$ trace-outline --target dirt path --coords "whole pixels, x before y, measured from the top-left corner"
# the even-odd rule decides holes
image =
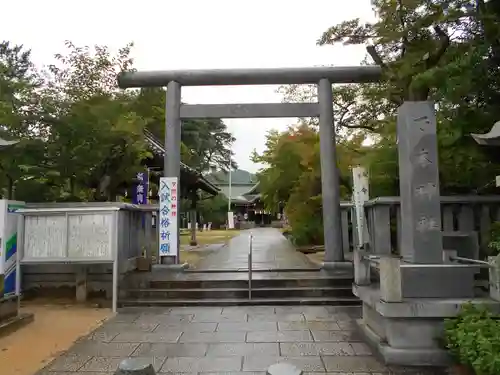
[[[42,305],[38,304],[25,306],[22,311],[34,313],[35,321],[8,336],[0,339],[0,374],[5,375],[32,375],[43,367],[62,351],[68,349],[75,340],[96,328],[108,317],[112,316],[111,310],[107,309],[66,305]]]

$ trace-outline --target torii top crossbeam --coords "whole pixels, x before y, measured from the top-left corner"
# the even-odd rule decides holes
[[[206,86],[229,85],[269,85],[292,84],[312,84],[317,83],[322,79],[327,79],[332,83],[366,83],[379,81],[381,76],[381,68],[377,66],[356,66],[342,67],[315,67],[293,68],[253,69],[229,69],[195,70],[150,71],[128,72],[121,73],[118,77],[118,83],[120,88],[147,87],[158,87],[165,86],[173,80],[183,86]]]

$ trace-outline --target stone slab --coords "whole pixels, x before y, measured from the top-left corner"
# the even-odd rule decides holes
[[[310,331],[306,330],[300,331],[289,331],[267,332],[248,332],[247,337],[247,342],[280,342],[302,342],[313,341]]]
[[[426,348],[408,348],[404,349],[391,347],[384,342],[374,331],[361,320],[357,320],[356,322],[362,335],[367,343],[373,350],[377,357],[381,359],[386,365],[417,366],[447,366],[451,364],[451,357],[447,351],[439,348],[434,348],[430,349]]]
[[[242,358],[235,356],[233,357],[180,357],[168,358],[163,365],[160,371],[163,372],[171,372],[175,373],[184,372],[202,372],[200,371],[212,372],[240,371],[242,366]]]
[[[311,343],[281,343],[280,345],[281,355],[288,357],[311,356],[327,356],[331,355],[336,356],[356,355],[353,348],[348,342],[340,342],[332,343],[334,342],[322,343]]]
[[[371,356],[326,356],[322,358],[325,365],[326,371],[331,372],[351,373],[362,372],[387,372],[388,369],[373,357]]]
[[[325,368],[322,361],[320,357],[284,357],[262,356],[253,356],[251,357],[244,357],[243,362],[243,371],[266,371],[268,368],[270,366],[277,363],[287,363],[292,364],[300,369],[304,371],[313,372],[325,372]]]
[[[215,332],[211,333],[199,332],[201,333],[193,332],[185,332],[180,338],[179,342],[184,343],[232,343],[245,342],[246,332]]]
[[[218,374],[251,375],[263,375],[269,366],[276,363],[290,363],[306,373],[323,373],[328,370],[331,374],[342,375],[378,374],[382,365],[371,353],[370,347],[358,340],[361,335],[352,329],[355,324],[352,317],[359,316],[359,309],[320,306],[292,306],[293,314],[321,318],[326,318],[329,313],[335,320],[331,321],[267,322],[279,326],[285,324],[308,324],[316,328],[329,328],[333,326],[334,330],[313,329],[305,329],[286,331],[232,331],[198,332],[187,327],[191,324],[200,329],[199,323],[187,321],[172,324],[183,329],[179,342],[183,338],[190,342],[171,343],[165,342],[107,342],[99,341],[99,333],[90,333],[95,339],[80,340],[64,354],[36,375],[114,375],[114,368],[124,359],[130,357],[155,361],[156,374],[214,375]],[[158,328],[151,332],[133,332],[140,335],[156,333],[165,318],[201,314],[206,316],[216,314],[234,315],[262,313],[279,316],[286,315],[286,311],[271,306],[263,310],[242,307],[214,309],[197,308],[193,310],[175,308],[169,309],[146,309],[140,314],[146,327],[150,324],[158,324]],[[117,322],[132,324],[137,328],[137,315],[123,318],[119,315],[101,326],[101,332],[115,332]],[[387,369],[384,373],[407,375],[408,371]],[[355,358],[356,362],[343,361],[338,358]],[[244,342],[248,338],[268,341]],[[124,333],[128,332],[126,325],[120,325]]]
[[[341,330],[339,325],[338,322],[332,321],[301,321],[299,322],[295,321],[293,322],[278,322],[278,330],[282,331],[310,330],[321,331]]]
[[[221,343],[217,344],[210,344],[208,349],[207,356],[218,356],[222,357],[229,356],[252,356],[261,355],[268,356],[272,355],[279,356],[279,347],[277,343]]]
[[[229,322],[223,322],[219,323],[217,327],[217,331],[233,331],[231,332],[240,331],[277,331],[277,323],[273,322],[263,322],[253,321],[251,322],[241,322],[237,323]]]
[[[154,357],[202,357],[206,355],[208,348],[208,344],[199,344],[195,343],[191,344],[175,343],[143,343],[134,351],[133,356]]]
[[[84,366],[79,370],[83,372],[89,371],[105,373],[110,372],[115,372],[118,368],[120,364],[124,359],[123,357],[94,357],[86,362]],[[155,370],[155,371],[159,371],[166,358],[164,357],[159,358],[155,357],[151,358],[135,357],[143,362],[150,362]]]

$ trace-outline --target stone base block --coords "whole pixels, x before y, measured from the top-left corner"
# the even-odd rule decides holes
[[[153,265],[152,269],[159,269],[164,270],[168,272],[182,272],[190,267],[188,263],[184,263],[182,264],[159,264]]]
[[[363,319],[358,319],[356,323],[361,334],[367,343],[381,360],[388,365],[413,366],[442,366],[451,364],[451,358],[446,350],[438,348],[397,348],[389,346],[388,344],[383,342],[382,338],[367,325],[363,321]]]
[[[493,311],[500,311],[500,303],[488,298],[457,299],[453,298],[406,298],[399,302],[385,302],[380,299],[380,290],[376,285],[364,286],[353,285],[353,293],[361,299],[363,304],[363,318],[358,322],[358,326],[368,342],[386,363],[390,365],[419,366],[445,366],[449,364],[450,359],[444,347],[443,339],[443,327],[444,319],[455,316],[460,310],[462,304],[469,302],[488,305]]]
[[[443,264],[437,265],[423,265],[409,264],[403,262],[400,267],[401,269],[401,290],[403,298],[474,298],[474,278],[478,268],[470,265]]]
[[[353,267],[353,263],[348,261],[343,261],[341,262],[323,262],[322,265],[322,269],[329,270],[350,270],[350,271],[354,272]]]

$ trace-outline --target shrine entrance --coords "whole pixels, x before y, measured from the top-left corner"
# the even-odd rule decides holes
[[[323,207],[324,242],[325,246],[324,268],[336,268],[345,264],[343,251],[339,179],[339,174],[336,164],[336,137],[334,124],[332,94],[332,83],[365,83],[379,81],[382,70],[377,66],[357,66],[355,67],[321,67],[299,68],[207,70],[164,71],[123,72],[119,75],[118,81],[120,88],[167,87],[166,100],[166,132],[164,164],[164,177],[179,179],[181,160],[180,156],[181,134],[181,122],[188,119],[263,118],[319,117],[320,153]],[[316,84],[318,88],[318,103],[219,104],[181,104],[181,86],[253,85],[282,85],[284,84]],[[164,264],[177,263],[178,258],[167,255],[161,257]],[[175,205],[179,207],[179,198],[177,194]],[[178,250],[178,229],[181,225],[176,225]]]

